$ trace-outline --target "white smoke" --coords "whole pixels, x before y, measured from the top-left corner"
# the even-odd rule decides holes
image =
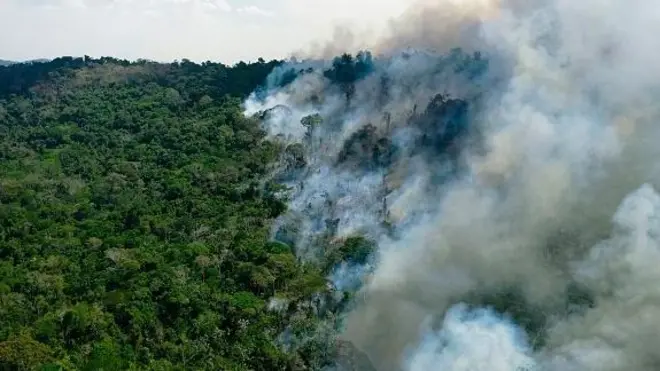
[[[553,370],[646,370],[657,369],[660,356],[650,343],[657,335],[659,328],[656,320],[660,314],[660,291],[657,287],[660,277],[660,272],[656,268],[660,260],[660,197],[650,185],[645,185],[625,198],[613,218],[614,230],[610,238],[596,245],[583,260],[575,263],[575,278],[589,288],[596,298],[596,305],[582,315],[559,322],[551,329],[546,352]]]
[[[614,217],[614,229],[612,237],[594,246],[583,260],[574,263],[574,277],[591,290],[596,297],[596,305],[578,315],[559,320],[550,327],[547,345],[534,355],[520,328],[489,310],[468,311],[463,304],[448,309],[441,332],[427,334],[408,361],[407,370],[557,370],[648,370],[657,368],[658,355],[653,346],[648,346],[658,334],[657,318],[660,314],[660,291],[655,287],[660,278],[660,272],[655,268],[660,261],[660,197],[651,186],[645,185],[625,198]]]
[[[531,356],[531,348],[527,345],[524,331],[490,310],[482,309],[470,311],[466,306],[460,304],[449,309],[446,314],[442,329],[436,333],[428,329],[422,339],[420,344],[406,363],[405,367],[407,371],[449,370],[460,371],[485,370],[502,371],[520,370],[531,371],[536,369],[535,361]]]
[[[657,182],[660,147],[652,140],[658,136],[656,95],[659,90],[660,39],[653,36],[660,30],[660,6],[650,0],[545,0],[457,1],[425,0],[392,23],[394,32],[373,48],[384,54],[375,60],[372,73],[356,82],[350,95],[319,73],[304,74],[285,88],[272,88],[265,100],[252,96],[247,103],[250,114],[281,104],[289,107],[288,118],[265,118],[266,129],[288,143],[307,141],[307,167],[294,177],[290,216],[283,218],[282,225],[295,219],[301,227],[292,242],[304,257],[325,247],[315,237],[327,232],[323,221],[339,219],[333,235],[338,238],[361,232],[378,241],[374,270],[360,291],[361,300],[348,313],[343,336],[369,355],[378,371],[428,369],[512,369],[529,361],[544,370],[656,370],[660,363],[654,340],[660,330],[660,292],[656,287],[660,260]],[[441,92],[469,103],[470,137],[480,138],[477,147],[462,140],[463,150],[455,157],[421,146],[421,138],[439,136],[453,121],[442,121],[458,105],[443,103],[429,124],[410,124],[411,116],[422,121],[428,101]],[[508,291],[518,292],[521,302],[501,304],[497,310],[520,313],[535,312],[541,319],[534,326],[524,318],[511,318],[530,334],[529,350],[514,334],[515,325],[490,314],[479,320],[465,320],[453,306],[464,300],[490,300]],[[375,139],[386,138],[398,150],[393,161],[352,163],[364,153],[349,150],[348,161],[338,161],[353,136],[368,128]],[[418,342],[418,331],[428,318],[446,317],[443,330],[420,344],[411,359],[407,351]],[[318,112],[325,122],[311,132],[300,124],[301,117]],[[338,283],[343,272],[352,278],[357,270],[342,265],[331,278]],[[453,47],[480,51],[483,57],[451,52]],[[511,355],[500,359],[491,349]],[[581,290],[578,299],[570,292],[577,286]],[[397,52],[403,47],[415,47],[416,51]],[[371,149],[379,146],[365,139]]]

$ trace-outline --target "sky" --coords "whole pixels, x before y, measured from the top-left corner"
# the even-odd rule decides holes
[[[0,0],[0,59],[19,60],[55,57],[65,55],[77,56],[88,55],[95,57],[108,56],[131,59],[143,58],[160,61],[180,60],[184,58],[196,61],[212,60],[227,63],[234,63],[240,60],[253,61],[260,57],[266,59],[285,58],[300,50],[313,50],[313,45],[322,45],[337,35],[338,25],[360,35],[365,32],[379,33],[390,19],[403,12],[411,0]]]

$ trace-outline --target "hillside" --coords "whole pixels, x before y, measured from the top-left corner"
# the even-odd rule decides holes
[[[0,69],[0,370],[100,370],[150,369],[155,370],[267,370],[306,369],[314,361],[305,350],[284,353],[276,340],[285,328],[300,328],[314,324],[313,318],[298,310],[295,317],[267,308],[274,295],[295,306],[326,286],[320,269],[298,263],[289,246],[269,241],[271,221],[286,210],[286,205],[273,196],[276,186],[263,180],[281,147],[267,140],[257,121],[243,117],[240,101],[261,84],[279,61],[231,65],[214,64],[130,62],[110,58],[94,59],[59,58],[47,63],[11,65]]]

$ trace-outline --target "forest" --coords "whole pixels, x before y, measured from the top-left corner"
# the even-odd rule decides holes
[[[327,289],[324,267],[299,262],[289,246],[270,240],[271,222],[286,210],[286,203],[274,196],[279,185],[263,180],[283,148],[267,140],[256,119],[244,117],[240,102],[260,85],[280,61],[241,63],[231,66],[208,62],[200,64],[185,60],[168,64],[140,60],[132,62],[110,58],[85,58],[64,57],[47,61],[0,66],[0,370],[313,370],[326,350],[310,344],[286,352],[278,338],[284,330],[301,331],[315,327],[316,318],[312,311],[301,310],[312,295]],[[363,243],[353,238],[339,254],[349,254]],[[290,305],[282,310],[272,310],[273,298],[284,298]]]

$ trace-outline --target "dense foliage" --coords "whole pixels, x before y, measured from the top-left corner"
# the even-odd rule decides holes
[[[241,63],[232,67],[219,64],[128,62],[110,58],[94,59],[86,57],[0,67],[0,370],[56,369],[107,370],[144,369],[283,370],[305,367],[305,356],[282,351],[274,339],[295,320],[308,327],[310,319],[268,309],[274,296],[290,307],[326,286],[322,270],[298,263],[288,246],[267,241],[271,220],[286,210],[286,206],[272,195],[273,186],[260,181],[282,149],[266,140],[258,123],[241,115],[240,99],[257,87],[278,62]],[[349,253],[361,258],[363,245],[355,244]]]

